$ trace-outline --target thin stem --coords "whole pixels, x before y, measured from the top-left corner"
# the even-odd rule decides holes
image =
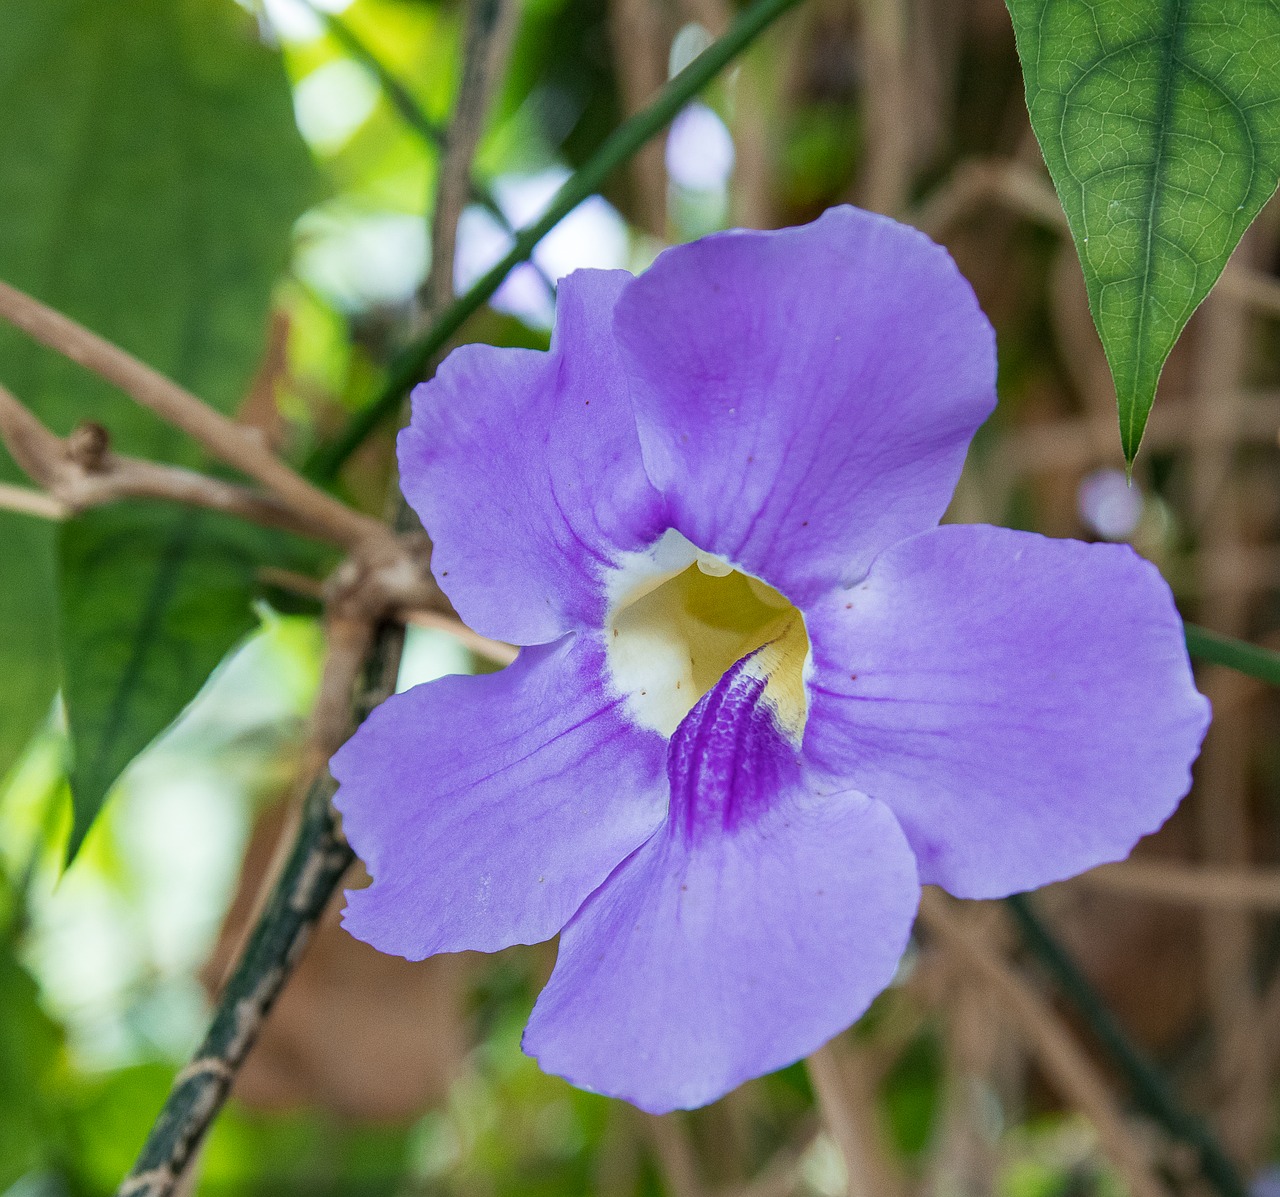
[[[59,463],[65,454],[61,439],[48,428],[4,386],[0,384],[0,439],[16,464],[33,481],[51,491]]]
[[[669,56],[668,14],[657,0],[608,0],[608,39],[623,117],[629,117],[640,112],[659,92],[668,76]],[[651,141],[639,150],[627,165],[632,199],[630,216],[637,227],[659,239],[666,235],[668,187],[662,145]]]
[[[51,521],[58,521],[66,518],[70,513],[69,509],[56,499],[40,491],[27,487],[4,483],[0,483],[0,509],[11,512],[28,515]]]
[[[1248,1190],[1225,1153],[1204,1122],[1181,1106],[1158,1069],[1134,1046],[1089,981],[1037,915],[1026,894],[1018,894],[1005,900],[1029,949],[1052,976],[1063,994],[1068,998],[1127,1081],[1139,1106],[1176,1138],[1188,1144],[1196,1153],[1203,1176],[1222,1197],[1247,1197]]]
[[[400,617],[407,623],[415,626],[444,632],[469,651],[485,660],[502,667],[509,665],[517,658],[519,650],[514,646],[487,638],[473,631],[454,616],[427,609],[400,611]]]
[[[455,116],[445,138],[446,148],[438,174],[431,232],[432,262],[424,288],[427,309],[434,319],[452,299],[458,225],[465,202],[472,189],[472,164],[484,129],[489,97],[500,68],[507,58],[515,30],[516,8],[512,0],[477,0],[468,7],[463,71],[458,93]]]
[[[1065,213],[1050,180],[1042,167],[1034,167],[1012,158],[994,157],[973,159],[960,163],[945,182],[908,216],[908,221],[934,238],[941,238],[954,227],[993,204],[998,204],[1030,220],[1069,235]]]
[[[1254,869],[1225,866],[1190,866],[1174,861],[1151,861],[1129,860],[1096,868],[1078,877],[1074,883],[1098,890],[1133,895],[1157,901],[1189,905],[1232,909],[1249,908],[1267,911],[1280,911],[1280,870],[1272,868]]]
[[[682,1110],[659,1116],[642,1114],[641,1118],[652,1144],[662,1178],[664,1190],[672,1197],[703,1197],[704,1189],[699,1176],[697,1156],[684,1121],[685,1115]]]
[[[1204,661],[1230,668],[1272,685],[1280,685],[1280,653],[1216,632],[1192,623],[1186,623],[1183,628],[1190,655]]]
[[[330,523],[315,523],[273,497],[195,471],[113,453],[109,450],[105,430],[94,424],[81,425],[66,441],[52,433],[8,390],[0,384],[0,438],[16,462],[48,495],[7,487],[9,503],[0,492],[0,505],[58,520],[76,512],[130,498],[153,498],[231,514],[261,525],[278,528],[324,541],[335,541]],[[39,510],[36,500],[47,506]]]
[[[384,540],[390,535],[384,525],[344,505],[300,476],[268,449],[257,431],[232,421],[165,376],[93,332],[23,292],[0,281],[0,317],[35,340],[107,380],[168,423],[184,431],[218,459],[256,480],[305,521],[329,528],[333,540],[352,550],[370,541]]]
[[[178,1075],[132,1169],[119,1188],[117,1197],[170,1197],[189,1166],[270,1011],[354,856],[342,835],[331,801],[337,785],[323,768],[307,790],[299,827],[289,854],[235,968],[222,991],[210,1028],[188,1066]],[[348,634],[331,639],[319,705],[333,709],[341,703],[345,722],[359,722],[393,688],[403,642],[403,629],[387,623],[373,637],[368,627],[352,626]],[[333,729],[323,719],[313,726],[313,739],[330,740],[323,748],[333,751]]]
[[[890,1152],[886,1148],[876,1109],[874,1089],[865,1074],[864,1060],[838,1046],[838,1041],[832,1040],[806,1058],[805,1064],[819,1113],[845,1164],[846,1178],[846,1197],[903,1197],[905,1189]]]
[[[308,474],[323,481],[332,477],[372,431],[397,410],[406,392],[419,379],[428,363],[472,315],[496,292],[512,269],[529,259],[538,243],[581,203],[595,193],[614,170],[667,125],[694,96],[775,21],[798,4],[800,0],[755,0],[726,33],[670,81],[650,106],[618,127],[597,151],[561,188],[542,217],[519,233],[509,253],[441,314],[424,336],[404,349],[391,364],[387,381],[376,398],[352,417],[334,442],[315,454],[307,466]]]
[[[328,903],[339,880],[354,858],[351,850],[340,838],[329,803],[335,786],[327,774],[313,785],[306,798],[301,829],[287,862],[235,970],[222,993],[214,1021],[190,1064],[179,1074],[131,1172],[118,1189],[119,1197],[167,1197],[199,1147],[213,1114],[223,1103],[238,1069]]]
[[[191,470],[109,453],[100,474],[83,473],[62,492],[69,506],[78,511],[130,498],[152,498],[230,514],[261,526],[277,528],[319,541],[343,545],[335,536],[331,525],[315,523],[300,516],[273,496],[261,493]]]

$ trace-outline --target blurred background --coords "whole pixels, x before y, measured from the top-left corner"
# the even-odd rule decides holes
[[[950,517],[1133,545],[1163,569],[1188,619],[1276,647],[1280,592],[1280,207],[1267,208],[1171,358],[1132,483],[1126,485],[1109,373],[1089,316],[1080,269],[1027,119],[1009,17],[998,0],[803,0],[548,237],[456,338],[545,348],[557,279],[578,266],[643,269],[664,246],[727,227],[794,225],[847,201],[907,219],[949,247],[999,333],[1001,405],[977,438]],[[554,959],[554,945],[409,965],[350,940],[330,913],[269,1023],[203,1153],[190,1191],[205,1194],[595,1194],[1042,1197],[1133,1192],[1097,1120],[1108,1109],[1168,1192],[1205,1193],[1192,1153],[1155,1128],[1073,1008],[1063,1007],[1001,904],[969,904],[954,911],[972,946],[1021,996],[924,936],[869,1016],[837,1042],[820,1077],[799,1066],[749,1084],[707,1110],[655,1119],[544,1076],[517,1049],[521,1028]],[[0,275],[116,339],[254,427],[294,463],[320,451],[377,388],[398,348],[421,329],[439,148],[460,82],[465,12],[443,0],[141,0],[0,0]],[[12,1197],[108,1194],[129,1168],[173,1078],[203,1034],[215,993],[252,918],[284,833],[324,648],[316,590],[333,558],[292,542],[255,575],[254,602],[211,651],[217,667],[179,719],[125,768],[73,867],[60,869],[70,822],[66,717],[55,702],[57,634],[69,660],[121,631],[95,624],[74,644],[16,578],[46,568],[38,518],[7,513],[0,525],[0,665],[37,719],[4,711],[0,747],[0,1192]],[[1037,910],[1180,1101],[1206,1120],[1258,1194],[1280,1193],[1276,1084],[1280,1055],[1280,709],[1261,683],[1211,667],[1198,674],[1216,712],[1191,799],[1130,861],[1037,894]],[[458,223],[454,284],[461,291],[482,275],[610,132],[730,25],[730,0],[524,0],[476,159],[476,188]],[[92,415],[126,448],[181,463],[192,451],[7,332],[0,340],[0,377],[63,432]],[[393,466],[392,421],[366,440],[333,481],[348,502],[381,515]],[[494,667],[445,630],[411,627],[399,685]],[[118,583],[88,571],[62,610],[97,609]]]

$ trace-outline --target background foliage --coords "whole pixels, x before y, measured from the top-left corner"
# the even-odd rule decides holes
[[[1189,619],[1267,645],[1279,624],[1280,448],[1280,215],[1270,199],[1280,158],[1280,16],[1267,1],[1089,4],[1041,1],[923,0],[807,0],[770,29],[627,163],[599,171],[601,146],[733,20],[727,0],[526,0],[459,227],[457,290],[480,280],[575,170],[593,164],[589,194],[453,337],[545,347],[556,279],[578,265],[643,268],[662,246],[726,226],[795,224],[847,200],[906,218],[950,246],[999,332],[1002,403],[976,444],[951,516],[1131,544],[1162,567]],[[276,855],[323,653],[316,592],[334,558],[294,537],[155,502],[121,504],[54,522],[0,508],[0,1194],[91,1194],[113,1192],[196,1041]],[[334,450],[379,392],[398,405],[397,375],[420,334],[439,152],[461,76],[463,12],[438,0],[114,0],[0,0],[0,277],[84,322],[252,428],[292,462],[328,463],[337,494],[380,517],[392,468],[392,421],[380,420],[346,458]],[[1061,1061],[992,988],[923,936],[896,985],[836,1048],[837,1103],[799,1067],[751,1084],[704,1112],[654,1120],[541,1075],[518,1051],[519,1031],[554,955],[549,947],[406,966],[344,937],[331,910],[201,1155],[196,1192],[227,1193],[987,1194],[1033,1197],[1125,1191],[1104,1135],[1061,1084]],[[1157,1090],[1215,1130],[1233,1167],[1263,1194],[1278,1156],[1275,1077],[1280,1057],[1276,703],[1256,682],[1212,666],[1199,679],[1218,711],[1191,800],[1136,861],[1053,888],[1036,907],[1136,1049],[1155,1061]],[[93,420],[120,451],[213,470],[189,441],[80,369],[0,324],[0,379],[60,434]],[[1178,1146],[1090,1028],[1047,1003],[1058,992],[999,905],[969,904],[963,924],[986,952],[1010,956],[1050,1024],[1097,1067],[1129,1135],[1170,1192],[1202,1192],[1194,1150]],[[443,631],[412,628],[400,684],[489,667]],[[1244,234],[1240,249],[1170,359],[1146,427],[1164,357]],[[23,481],[0,450],[0,483]]]

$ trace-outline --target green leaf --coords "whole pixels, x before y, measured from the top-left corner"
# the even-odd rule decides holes
[[[69,1093],[64,1116],[71,1145],[65,1164],[73,1182],[67,1186],[72,1194],[112,1194],[135,1160],[156,1111],[160,1108],[174,1078],[174,1066],[162,1063],[142,1063],[114,1071],[76,1078],[79,1083]]]
[[[0,1087],[0,1190],[5,1190],[29,1170],[45,1164],[49,1140],[50,1105],[49,1082],[61,1045],[59,1032],[39,1004],[36,984],[15,959],[11,941],[0,941],[0,1008],[5,1014],[0,1020],[0,1075],[5,1081]]]
[[[287,261],[292,224],[316,194],[314,167],[294,123],[291,94],[279,57],[258,42],[253,20],[229,0],[0,0],[0,213],[0,277],[93,328],[227,412],[241,400],[263,348],[271,290]],[[0,332],[0,378],[61,433],[90,416],[108,427],[118,449],[190,460],[194,451],[181,436],[79,369],[6,329]]]
[[[319,192],[314,167],[294,123],[291,93],[280,58],[259,41],[254,20],[230,0],[0,0],[0,276],[91,327],[228,412],[240,403],[262,353],[272,290],[288,259],[293,222]],[[64,567],[92,556],[111,610],[96,612],[82,576],[70,575],[65,611],[82,611],[88,625],[67,641],[67,678],[79,818],[88,818],[123,762],[175,716],[225,650],[229,632],[220,623],[203,630],[164,608],[167,600],[185,601],[183,585],[163,586],[152,569],[163,537],[155,527],[139,561],[121,560],[113,570],[88,551],[94,529],[112,524],[106,516],[81,520],[64,543]],[[120,450],[193,464],[200,459],[193,444],[105,384],[6,327],[0,327],[0,380],[63,434],[85,418],[105,424]],[[24,690],[0,697],[0,765],[32,726],[32,711],[47,701],[58,674],[51,635],[30,614],[43,611],[46,626],[59,605],[48,570],[21,566],[55,559],[54,530],[37,528],[16,541],[6,520],[0,540],[0,634],[4,666],[22,677]],[[121,651],[84,661],[85,636],[110,624],[122,644],[125,612],[149,619],[160,641],[185,662],[180,684],[149,676],[152,693],[139,707],[132,675],[107,676],[112,660],[121,671],[137,667],[136,653]],[[202,540],[213,525],[170,510],[165,561],[175,579],[196,575],[221,542]],[[188,568],[179,557],[188,550],[196,555]]]
[[[192,510],[175,513],[167,504],[142,503],[99,509],[66,522],[61,537],[64,694],[73,747],[71,774],[73,826],[67,859],[72,859],[121,770],[193,700],[215,666],[257,623],[251,608],[256,565],[263,557],[267,535],[230,518]]]
[[[1277,186],[1280,156],[1280,6],[1273,0],[1009,0],[1032,124],[1066,213],[1082,264],[1091,308],[1116,384],[1122,445],[1130,464],[1136,456],[1164,363],[1185,323],[1216,281],[1242,235]]]
[[[5,680],[0,689],[0,780],[6,775],[50,712],[58,681],[58,652],[53,543],[47,523],[32,517],[0,511],[0,676]]]

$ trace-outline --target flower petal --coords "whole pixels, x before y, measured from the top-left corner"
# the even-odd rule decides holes
[[[919,859],[921,878],[963,897],[988,898],[1039,886],[1126,856],[1138,838],[1160,827],[1190,786],[1190,768],[1208,724],[1208,703],[1194,688],[1180,622],[1167,586],[1156,569],[1123,545],[1091,545],[983,526],[945,526],[886,550],[862,583],[807,612],[815,659],[805,757],[887,804],[896,813]]]
[[[743,1081],[802,1058],[852,1022],[893,977],[920,897],[914,860],[898,825],[886,807],[857,793],[835,791],[804,772],[795,751],[776,727],[762,680],[740,662],[692,711],[673,738],[669,768],[673,799],[667,825],[627,859],[581,909],[561,935],[558,963],[532,1014],[523,1045],[547,1069],[582,1087],[617,1096],[655,1113],[707,1104]]]
[[[698,547],[726,558],[803,605],[836,584],[856,582],[879,549],[936,525],[951,497],[971,436],[995,405],[994,333],[948,254],[922,234],[887,218],[846,207],[833,209],[809,226],[772,232],[734,231],[668,250],[622,293],[614,321],[635,376],[632,394],[648,474],[671,504],[672,524]]]
[[[556,330],[548,353],[475,344],[453,351],[432,380],[414,389],[412,421],[398,440],[402,487],[433,541],[432,571],[464,621],[484,635],[523,645],[548,642],[573,629],[602,624],[604,600],[598,577],[621,553],[646,547],[662,531],[660,502],[645,475],[624,376],[612,332],[612,310],[621,288],[632,278],[627,272],[584,270],[567,276],[559,287]]]
[[[343,924],[357,937],[382,950],[416,959],[442,951],[496,950],[514,943],[535,943],[553,936],[612,869],[661,823],[667,804],[664,738],[636,728],[620,715],[620,702],[603,691],[601,649],[572,637],[526,651],[501,673],[475,677],[448,677],[394,696],[377,708],[332,762],[346,834],[374,879],[370,888],[349,892]]]

